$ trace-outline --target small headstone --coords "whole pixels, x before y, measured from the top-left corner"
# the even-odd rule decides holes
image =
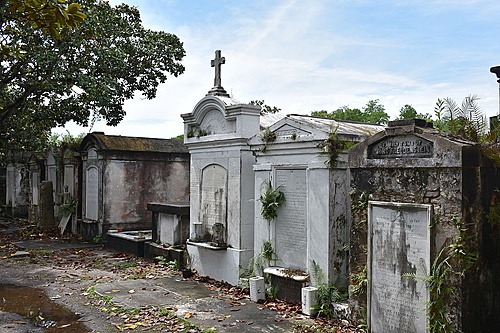
[[[317,313],[316,312],[313,308],[317,303],[317,296],[318,288],[311,286],[307,287],[303,287],[301,291],[302,297],[302,313],[311,316]]]
[[[39,217],[37,227],[42,230],[50,229],[55,227],[54,211],[53,190],[52,181],[44,181],[40,183]]]
[[[257,277],[253,277],[249,279],[250,295],[250,299],[255,302],[257,302],[260,300],[265,300],[265,281],[264,277],[258,276]]]

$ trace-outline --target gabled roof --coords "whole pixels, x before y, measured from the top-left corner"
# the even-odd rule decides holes
[[[355,135],[368,136],[373,135],[383,130],[384,126],[378,124],[357,122],[355,121],[341,120],[301,115],[292,114],[287,116],[291,119],[297,122],[329,133],[331,129],[334,129],[338,135]]]
[[[87,135],[83,140],[80,147],[80,150],[86,150],[89,145],[93,143],[98,150],[122,151],[139,152],[152,152],[175,153],[188,153],[187,149],[182,140],[174,139],[162,139],[152,138],[134,137],[111,135],[106,135],[101,132],[95,132]]]

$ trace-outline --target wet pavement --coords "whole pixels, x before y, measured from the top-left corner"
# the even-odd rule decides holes
[[[80,317],[59,304],[55,303],[47,297],[41,289],[11,284],[0,284],[0,307],[6,317],[9,314],[16,314],[21,316],[9,318],[11,323],[1,326],[3,332],[9,329],[13,331],[19,330],[21,325],[21,330],[33,325],[29,330],[36,332],[38,331],[48,333],[61,332],[61,328],[66,332],[70,332],[81,333],[90,331],[83,323],[79,321]]]
[[[96,293],[111,300],[114,305],[129,309],[142,309],[153,306],[169,309],[179,317],[184,318],[203,329],[211,328],[218,332],[291,332],[297,318],[302,324],[314,323],[306,316],[292,319],[286,318],[260,304],[252,302],[248,297],[236,298],[220,293],[201,282],[184,279],[179,275],[156,278],[139,278],[126,280],[114,277],[105,280],[93,281],[86,281],[82,278],[89,274],[79,270],[71,271],[57,267],[44,267],[5,261],[0,263],[0,281],[7,283],[38,285],[48,294],[48,300],[40,289],[34,289],[36,293],[24,296],[26,300],[34,300],[51,304],[55,301],[77,309],[83,318],[72,318],[72,324],[67,327],[60,327],[66,324],[53,319],[46,319],[60,329],[56,332],[87,332],[83,330],[69,330],[70,326],[78,327],[79,321],[85,321],[93,332],[116,331],[112,324],[104,319],[95,318],[98,313],[102,310],[83,305],[86,299],[81,295],[82,285],[93,286]],[[80,242],[56,239],[18,241],[11,243],[24,250],[38,250],[57,251],[69,249],[81,249],[91,248],[93,255],[111,260],[119,260],[119,258],[110,258],[117,254],[111,250],[98,248],[92,249],[97,245]],[[20,309],[14,310],[4,304],[0,306],[0,332],[41,332],[33,324],[40,325],[36,321],[46,317],[47,311],[35,310],[39,317],[31,318]],[[64,294],[55,286],[58,282],[67,290]],[[0,229],[0,238],[5,230],[12,231],[16,226]],[[31,301],[27,301],[20,307],[28,309]],[[22,273],[24,265],[25,269],[33,271]],[[4,293],[0,288],[0,300]],[[19,319],[18,314],[23,315],[24,320]],[[18,294],[26,293],[19,288]],[[22,256],[16,260],[24,260]],[[17,325],[16,322],[25,322]]]

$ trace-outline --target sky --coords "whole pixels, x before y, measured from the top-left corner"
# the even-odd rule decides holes
[[[110,0],[112,4],[126,3],[139,9],[144,26],[149,29],[165,31],[177,35],[184,44],[186,55],[182,62],[186,68],[185,73],[176,78],[172,76],[158,88],[157,98],[150,100],[136,98],[125,103],[126,117],[117,127],[110,127],[99,121],[91,128],[67,124],[65,128],[57,128],[53,132],[77,134],[101,130],[107,134],[144,137],[169,138],[184,133],[181,114],[189,113],[214,85],[214,69],[210,65],[216,50],[220,49],[227,62],[222,66],[222,85],[232,97],[243,103],[253,100],[265,100],[266,104],[280,108],[283,114],[307,114],[319,110],[331,111],[343,106],[362,108],[369,100],[378,99],[392,119],[398,116],[400,109],[407,104],[411,105],[420,113],[432,113],[437,99],[449,97],[460,103],[469,95],[478,95],[480,109],[489,117],[499,113],[499,87],[496,76],[489,71],[491,67],[500,65],[499,21],[500,1],[496,0],[256,0],[250,1],[202,0]]]

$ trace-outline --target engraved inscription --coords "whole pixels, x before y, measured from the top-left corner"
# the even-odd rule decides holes
[[[97,220],[98,218],[98,195],[99,191],[98,174],[98,168],[94,166],[87,169],[86,182],[86,219]]]
[[[379,159],[390,158],[433,157],[433,143],[429,141],[414,135],[404,135],[400,136],[386,138],[374,144],[369,147],[369,158]]]
[[[306,170],[276,170],[276,186],[280,186],[285,195],[286,201],[283,206],[279,209],[277,218],[275,222],[275,247],[280,266],[303,269],[307,269],[307,243],[306,214],[306,204],[307,200],[306,193]]]
[[[386,203],[370,203],[369,229],[371,239],[369,253],[370,267],[369,271],[370,275],[369,280],[370,324],[373,333],[396,333],[402,332],[423,333],[427,331],[426,303],[429,299],[428,292],[423,280],[429,272],[430,258],[430,233],[429,229],[430,207],[426,205],[394,204]]]
[[[203,225],[203,231],[204,235],[198,235],[198,237],[203,237],[208,241],[212,241],[213,229],[213,224],[220,223],[226,228],[227,194],[227,171],[223,166],[213,164],[215,165],[210,165],[203,169],[202,174],[201,196],[200,215],[200,220]]]

